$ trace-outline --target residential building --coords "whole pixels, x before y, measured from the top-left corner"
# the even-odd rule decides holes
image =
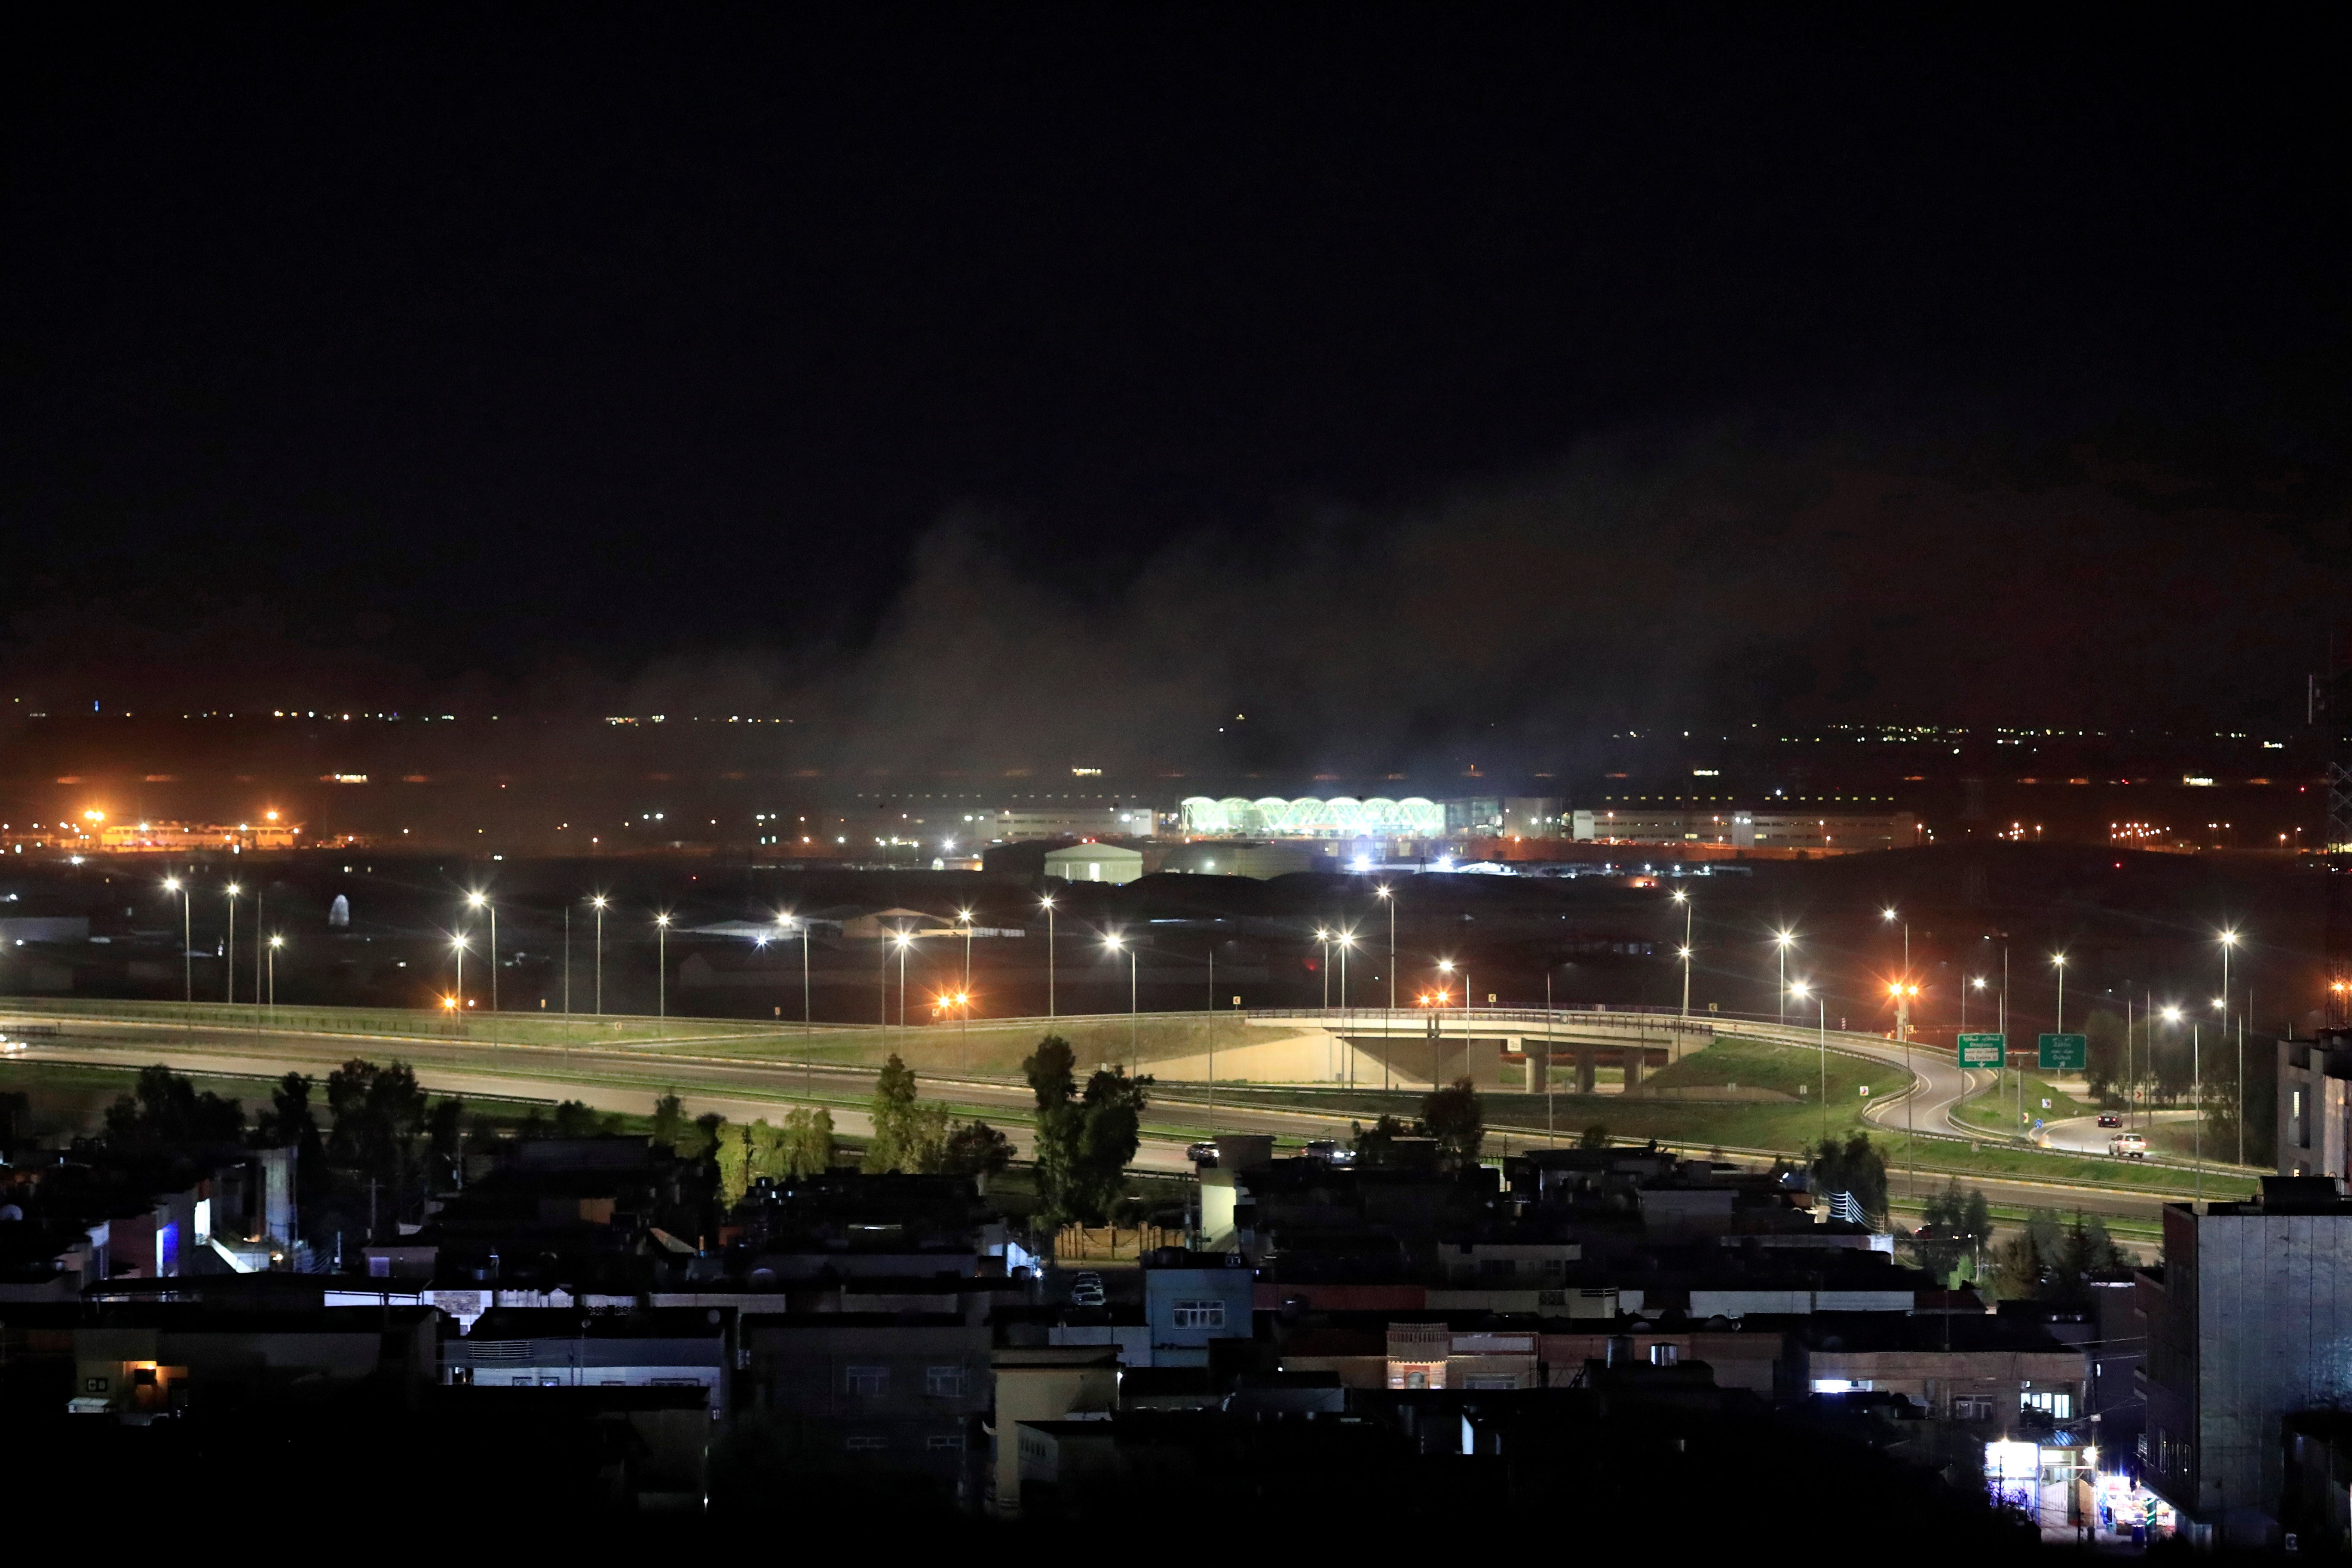
[[[2276,1045],[2275,1115],[2277,1167],[2279,1175],[2343,1178],[2352,1175],[2352,1030],[2322,1030],[2311,1040],[2281,1039]]]
[[[1120,1372],[1118,1352],[1108,1347],[1019,1345],[998,1348],[992,1354],[993,1450],[991,1456],[989,1500],[993,1513],[1009,1518],[1022,1514],[1023,1432],[1034,1424],[1090,1419],[1107,1422],[1118,1405]]]
[[[1212,1340],[1252,1338],[1255,1276],[1239,1253],[1193,1253],[1170,1247],[1143,1259],[1146,1318],[1150,1332],[1150,1359],[1146,1364],[1157,1367],[1207,1366]]]
[[[743,1408],[760,1413],[792,1443],[830,1462],[845,1462],[898,1475],[972,1509],[980,1506],[986,1486],[984,1421],[992,1407],[992,1331],[987,1322],[931,1313],[817,1311],[757,1317],[743,1324]]]
[[[2145,1480],[2202,1532],[2233,1547],[2267,1545],[2276,1533],[2273,1511],[2283,1489],[2282,1424],[2296,1413],[2352,1406],[2352,1363],[2341,1352],[2352,1340],[2352,1202],[2334,1177],[2264,1177],[2262,1195],[2250,1201],[2165,1206],[2163,1264],[2138,1274],[2138,1295],[2147,1333]]]

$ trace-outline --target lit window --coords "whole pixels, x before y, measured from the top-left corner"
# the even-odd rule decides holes
[[[1225,1304],[1221,1300],[1181,1300],[1174,1303],[1172,1309],[1172,1327],[1179,1329],[1220,1329],[1225,1326]]]
[[[934,1365],[927,1368],[925,1374],[925,1392],[927,1395],[941,1397],[960,1397],[964,1392],[964,1368],[960,1365]]]
[[[865,1397],[878,1397],[887,1394],[888,1372],[887,1367],[851,1365],[846,1370],[847,1390],[851,1394]]]

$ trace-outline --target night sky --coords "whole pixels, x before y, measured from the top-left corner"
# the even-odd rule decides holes
[[[2352,577],[2346,506],[2347,128],[2330,48],[2293,14],[2160,16],[1671,11],[1468,25],[1454,11],[896,11],[861,24],[612,10],[540,28],[462,15],[134,16],[15,41],[0,98],[10,239],[0,250],[0,468],[6,695],[39,704],[763,713],[861,726],[868,752],[924,760],[1022,743],[1170,756],[1243,721],[1286,755],[1373,766],[1407,752],[1544,746],[1641,721],[2284,722]]]

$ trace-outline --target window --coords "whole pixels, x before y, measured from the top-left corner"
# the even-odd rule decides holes
[[[1952,1399],[1951,1411],[1953,1419],[1960,1421],[1990,1421],[1995,1417],[1995,1402],[1990,1396],[1958,1396]]]
[[[888,1446],[887,1436],[876,1435],[856,1435],[846,1437],[845,1445],[846,1451],[870,1453],[886,1451]]]
[[[1172,1307],[1172,1327],[1179,1329],[1223,1329],[1226,1324],[1225,1305],[1222,1300],[1177,1300]]]
[[[925,1446],[928,1451],[961,1451],[964,1447],[964,1438],[961,1433],[932,1434],[927,1436]]]
[[[2074,1397],[2071,1391],[2053,1391],[2027,1390],[2021,1393],[2021,1409],[2038,1411],[2055,1420],[2071,1420],[2074,1414]]]
[[[851,1394],[865,1397],[879,1397],[887,1394],[888,1372],[887,1366],[852,1365],[846,1369],[847,1390]]]
[[[936,1397],[960,1397],[964,1392],[964,1368],[960,1364],[927,1366],[925,1376],[925,1394]]]

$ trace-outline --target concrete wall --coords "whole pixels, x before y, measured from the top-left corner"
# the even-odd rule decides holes
[[[2196,1219],[2197,1413],[2199,1451],[2198,1512],[2274,1507],[2283,1482],[2281,1421],[2293,1411],[2352,1405],[2352,1212],[2332,1214],[2206,1215]]]

